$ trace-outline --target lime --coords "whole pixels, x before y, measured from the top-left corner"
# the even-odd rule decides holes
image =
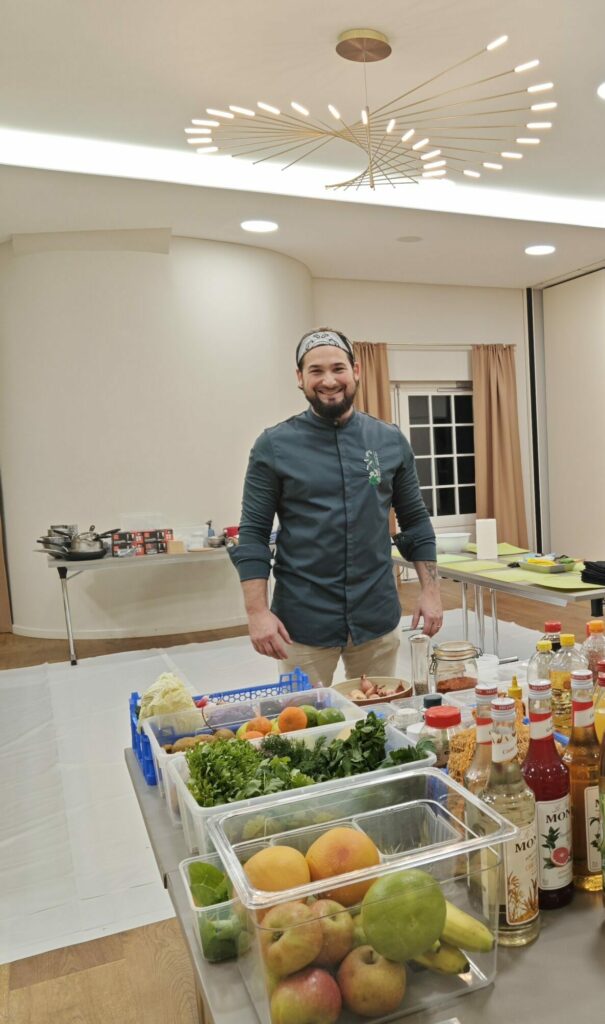
[[[362,900],[361,923],[368,942],[379,953],[389,959],[400,963],[424,953],[439,939],[445,924],[446,902],[439,884],[430,874],[412,868],[407,870],[385,876],[375,881]]]
[[[345,717],[344,713],[339,709],[331,707],[328,707],[317,712],[317,725],[327,725],[344,721]]]
[[[314,706],[308,705],[300,705],[300,709],[306,714],[307,718],[307,727],[311,728],[318,725],[318,714],[317,710]]]

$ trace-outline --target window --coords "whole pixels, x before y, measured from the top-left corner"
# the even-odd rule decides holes
[[[475,471],[472,385],[468,384],[432,383],[426,385],[397,383],[392,384],[393,409],[395,421],[409,440],[416,456],[416,465],[422,495],[430,515],[443,527],[463,526],[473,524],[475,517]]]

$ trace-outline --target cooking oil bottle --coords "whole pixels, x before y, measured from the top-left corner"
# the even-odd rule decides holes
[[[571,683],[573,724],[569,744],[563,755],[563,762],[569,768],[572,826],[573,870],[574,885],[578,888],[593,891],[601,890],[603,886],[601,854],[601,820],[599,800],[600,760],[600,748],[594,725],[593,680],[591,671],[586,668],[572,671]]]
[[[597,663],[597,684],[594,696],[595,714],[595,728],[599,742],[602,742],[605,731],[605,659]]]
[[[561,648],[553,657],[550,668],[550,677],[552,692],[553,722],[555,730],[569,736],[571,730],[571,672],[576,669],[584,669],[588,667],[587,659],[575,645],[575,635],[562,633],[560,637]]]

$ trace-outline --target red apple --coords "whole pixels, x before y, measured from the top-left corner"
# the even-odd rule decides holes
[[[352,916],[338,902],[328,899],[319,899],[311,905],[312,912],[319,920],[322,928],[323,940],[322,947],[319,954],[314,962],[323,966],[332,966],[340,963],[353,947],[353,940],[354,924]]]
[[[261,947],[266,964],[270,971],[279,978],[298,971],[312,962],[320,952],[323,942],[323,933],[321,925],[311,909],[303,903],[289,902],[271,908],[263,917],[259,930]]]
[[[404,965],[392,962],[376,952],[370,945],[364,945],[353,950],[342,963],[336,976],[346,1008],[364,1017],[378,1017],[395,1011],[399,1006],[404,996],[406,985],[406,971]]]
[[[342,1002],[340,990],[334,979],[327,971],[316,968],[308,968],[280,982],[273,993],[271,1000],[271,1014],[272,1024],[335,1024],[341,1014]]]

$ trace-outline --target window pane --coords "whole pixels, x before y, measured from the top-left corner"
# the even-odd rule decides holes
[[[433,423],[452,423],[451,408],[451,395],[433,395],[431,399]]]
[[[457,453],[474,453],[474,434],[473,427],[467,426],[469,427],[456,427],[456,437]]]
[[[410,442],[415,455],[430,455],[430,428],[423,428],[413,427],[410,431]]]
[[[421,489],[421,494],[427,508],[429,515],[432,516],[434,515],[433,499],[432,490],[430,489]]]
[[[429,409],[427,396],[409,396],[409,420],[410,424],[429,424]]]
[[[434,435],[435,453],[438,454],[452,454],[453,450],[453,446],[452,427],[435,427],[433,430]]]
[[[471,395],[454,395],[455,409],[455,418],[457,423],[473,423],[473,400]]]
[[[438,485],[454,484],[454,458],[438,458],[435,461],[436,483]]]
[[[444,488],[436,490],[437,510],[437,516],[450,515],[454,515],[456,511],[455,504],[455,488]]]
[[[475,488],[466,486],[458,489],[459,498],[460,514],[474,514],[476,511]]]
[[[419,482],[421,486],[432,486],[431,460],[427,458],[421,458],[416,460],[416,466]]]
[[[475,480],[475,462],[474,457],[468,457],[458,458],[457,462],[458,476],[458,484],[474,484]]]

